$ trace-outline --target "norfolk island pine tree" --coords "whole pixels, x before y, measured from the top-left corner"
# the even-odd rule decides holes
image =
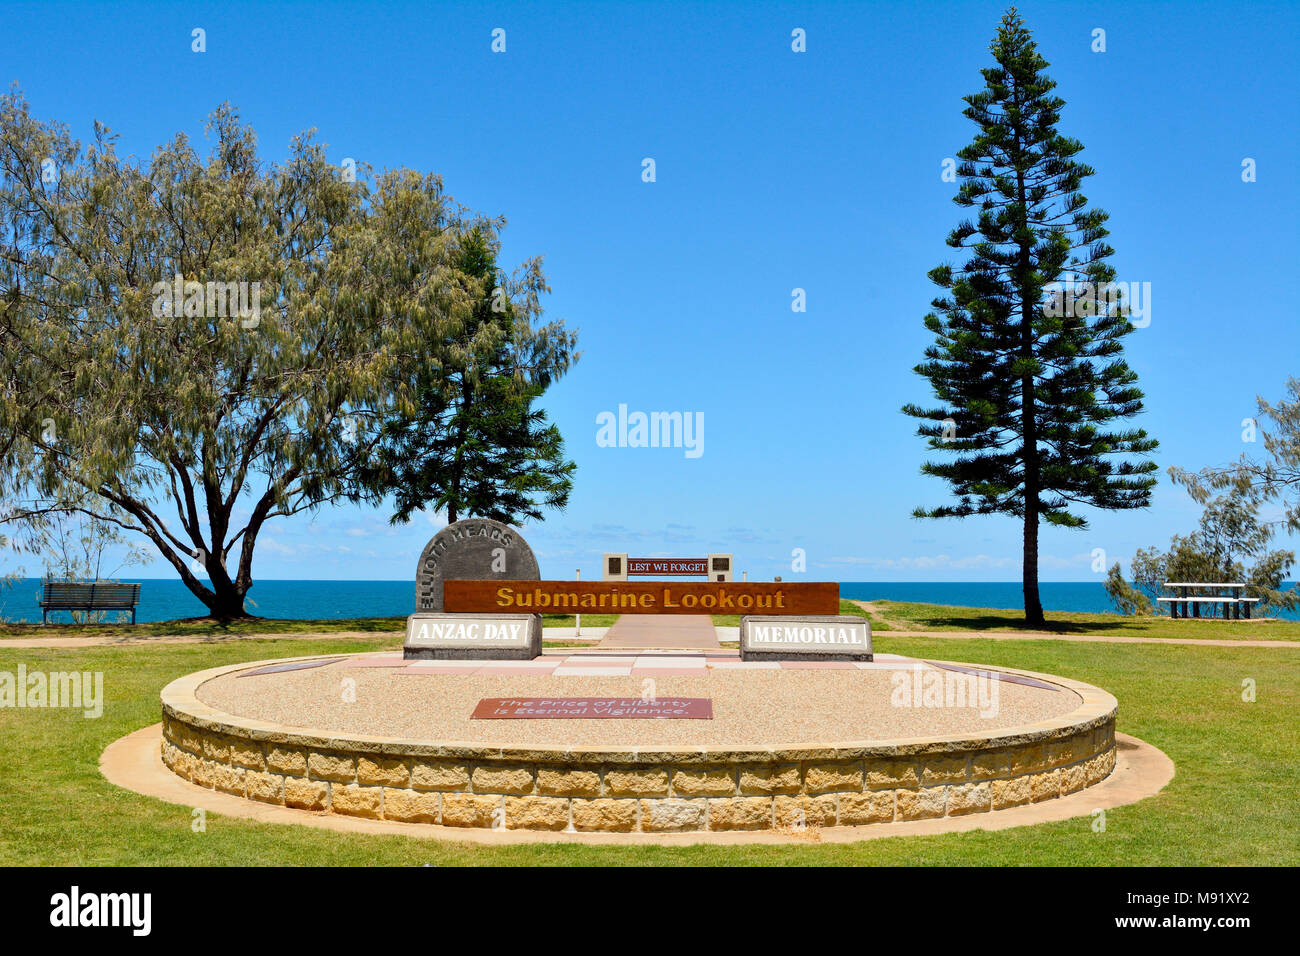
[[[921,472],[947,480],[956,503],[913,511],[918,519],[1003,514],[1021,518],[1023,526],[1023,583],[1026,624],[1040,627],[1045,621],[1037,582],[1040,523],[1086,529],[1087,520],[1073,509],[1082,504],[1111,511],[1147,507],[1157,465],[1144,456],[1158,446],[1142,429],[1110,430],[1119,422],[1141,413],[1143,396],[1136,375],[1123,359],[1122,337],[1135,330],[1115,289],[1105,212],[1089,206],[1078,188],[1093,169],[1074,160],[1083,144],[1056,132],[1064,100],[1050,94],[1056,84],[1043,72],[1048,65],[1014,7],[1004,15],[990,49],[997,64],[982,71],[986,88],[966,98],[964,114],[980,127],[975,140],[959,152],[957,205],[978,210],[978,220],[961,222],[946,239],[949,246],[973,253],[962,266],[941,265],[928,275],[946,293],[933,300],[924,324],[937,337],[915,370],[929,380],[939,407],[903,406],[904,413],[922,420],[918,433],[933,451],[949,453],[948,460],[924,462]],[[1063,289],[1072,284],[1095,292],[1080,308],[1067,298]]]

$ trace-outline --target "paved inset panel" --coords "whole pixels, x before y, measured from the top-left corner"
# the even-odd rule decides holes
[[[638,614],[620,616],[596,646],[602,648],[685,648],[711,650],[721,649],[710,615],[666,615]]]

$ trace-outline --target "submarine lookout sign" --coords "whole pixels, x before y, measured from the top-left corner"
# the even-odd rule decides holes
[[[527,614],[602,612],[625,614],[704,614],[719,613],[781,615],[837,615],[839,610],[839,588],[836,582],[794,583],[722,582],[677,583],[669,582],[573,581],[447,580],[444,584],[444,609],[448,612]]]

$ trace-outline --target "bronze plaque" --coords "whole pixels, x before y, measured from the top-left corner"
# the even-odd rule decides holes
[[[712,719],[711,698],[693,698],[659,697],[652,700],[636,698],[554,698],[533,697],[529,698],[482,698],[471,715],[471,719]]]

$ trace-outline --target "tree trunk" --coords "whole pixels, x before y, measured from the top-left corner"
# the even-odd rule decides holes
[[[1024,518],[1023,555],[1022,575],[1026,625],[1034,627],[1042,627],[1046,623],[1040,599],[1038,573],[1038,532],[1037,495],[1035,495],[1032,509],[1028,505]]]
[[[1021,378],[1021,417],[1024,476],[1024,515],[1022,581],[1026,624],[1031,627],[1044,627],[1045,621],[1039,593],[1038,558],[1039,507],[1041,483],[1037,442],[1034,372],[1028,371]],[[1019,292],[1021,312],[1020,356],[1027,362],[1034,358],[1033,317],[1040,304],[1029,297],[1032,239],[1019,241],[1018,272],[1014,282]],[[1024,216],[1027,193],[1023,172],[1017,167],[1017,202],[1020,215],[1017,225],[1023,230],[1026,225]],[[1021,137],[1018,128],[1015,132],[1015,151],[1018,159],[1022,150]],[[1013,101],[1020,107],[1020,98],[1018,90]]]
[[[224,621],[255,618],[245,610],[244,601],[246,590],[235,585],[228,581],[213,581],[209,590],[211,597],[199,595],[208,608],[210,617]]]

